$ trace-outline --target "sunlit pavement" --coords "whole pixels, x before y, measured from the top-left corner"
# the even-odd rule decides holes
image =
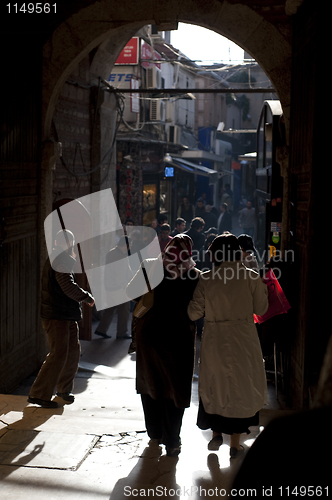
[[[218,452],[208,452],[207,444],[211,437],[210,431],[201,431],[196,427],[197,404],[197,378],[193,383],[192,406],[185,411],[182,429],[182,451],[178,458],[166,457],[164,446],[150,445],[145,429],[140,399],[135,390],[135,355],[127,355],[130,340],[115,340],[115,320],[109,330],[112,339],[102,339],[94,335],[91,342],[83,341],[80,368],[75,381],[75,402],[69,405],[56,398],[60,405],[58,409],[44,409],[28,404],[26,399],[34,377],[29,377],[12,395],[0,395],[0,500],[19,499],[32,500],[63,499],[117,499],[138,497],[173,498],[194,500],[205,497],[218,498],[229,495],[233,479],[243,458],[229,460],[229,438],[225,436],[224,443]],[[269,403],[261,412],[261,429],[275,416],[287,412],[281,397],[276,401],[273,384],[269,389]],[[242,443],[247,450],[261,430],[257,426],[248,436],[243,436]]]

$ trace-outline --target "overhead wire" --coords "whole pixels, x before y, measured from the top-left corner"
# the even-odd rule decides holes
[[[117,112],[116,125],[110,147],[96,166],[87,171],[83,159],[80,144],[76,142],[73,164],[73,168],[75,164],[77,148],[79,147],[84,172],[76,172],[69,167],[63,157],[64,156],[60,156],[60,160],[64,168],[73,176],[77,178],[89,176],[98,170],[109,156],[106,174],[99,184],[93,187],[99,187],[106,179],[108,175],[111,161],[111,153],[114,148],[117,133],[122,122],[130,131],[138,132],[142,130],[147,123],[142,121],[140,126],[136,127],[131,126],[124,118],[125,101],[125,97],[120,93],[122,89],[118,89],[120,92],[115,92]],[[171,63],[184,68],[190,73],[194,75],[201,73],[200,77],[210,80],[210,76],[203,73],[213,73],[218,74],[219,72],[230,73],[221,80],[210,84],[206,89],[211,89],[215,88],[222,83],[227,83],[228,79],[244,69],[244,66],[256,64],[251,61],[242,63],[240,66],[236,64],[225,64],[220,67],[204,65],[195,65],[196,61],[189,60],[186,56],[168,44],[164,45],[179,58],[177,60],[165,58],[157,61],[159,63]],[[183,99],[184,93],[176,96],[148,97],[137,95],[138,99],[147,101],[152,100],[174,101]],[[99,76],[98,83],[97,98],[100,91],[114,90],[113,86],[103,78]],[[92,85],[68,80],[67,83],[87,89],[91,89]],[[53,119],[53,126],[56,139],[58,142],[58,135],[56,125]],[[97,102],[94,113],[93,128],[96,122],[97,110]],[[242,84],[251,88],[252,82]],[[107,86],[102,87],[101,83]],[[186,59],[189,61],[186,65]]]

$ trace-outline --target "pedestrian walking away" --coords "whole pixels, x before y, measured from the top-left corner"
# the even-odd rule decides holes
[[[167,223],[168,222],[168,218],[166,214],[159,214],[157,218],[157,224],[155,228],[156,231],[158,235],[160,234],[162,225]]]
[[[223,441],[222,433],[230,434],[230,453],[232,459],[243,453],[243,448],[240,444],[241,433],[249,433],[249,426],[258,425],[259,411],[266,402],[267,390],[262,351],[253,318],[253,313],[264,314],[268,307],[268,298],[267,287],[262,281],[258,273],[245,267],[241,261],[241,251],[236,235],[221,235],[214,239],[210,249],[214,265],[211,271],[201,274],[193,298],[188,305],[188,315],[193,321],[205,315],[205,320],[200,353],[199,386],[199,407],[197,424],[200,429],[211,429],[213,433],[207,448],[211,450],[218,450]]]
[[[47,408],[53,408],[58,406],[57,402],[51,400],[55,388],[58,396],[62,397],[67,402],[71,403],[75,400],[72,392],[74,384],[74,379],[77,372],[80,355],[79,331],[78,323],[82,318],[82,311],[81,302],[86,302],[91,308],[94,304],[94,298],[89,292],[84,290],[76,283],[73,269],[76,262],[74,251],[74,234],[68,230],[57,232],[54,251],[45,263],[42,274],[41,309],[42,326],[46,334],[49,346],[49,352],[30,390],[28,402]]]
[[[220,205],[220,214],[217,223],[218,230],[219,234],[221,234],[226,231],[231,232],[232,230],[232,218],[230,213],[228,210],[228,206],[225,202]]]
[[[256,221],[255,216],[255,210],[252,206],[252,202],[251,201],[247,201],[247,203],[246,207],[241,210],[240,209],[239,215],[238,224],[240,228],[242,228],[244,233],[250,235],[248,236],[254,237]]]
[[[206,231],[213,227],[216,227],[218,223],[218,218],[215,214],[211,212],[212,208],[212,206],[208,204],[207,204],[205,208],[205,211],[202,217],[205,223],[205,231]]]
[[[238,236],[238,240],[242,251],[242,261],[246,267],[259,271],[259,266],[255,254],[256,250],[254,246],[252,237],[246,234],[242,234]]]
[[[182,199],[182,202],[179,207],[177,213],[177,217],[179,218],[183,218],[186,222],[186,228],[189,228],[191,220],[194,218],[195,214],[195,210],[194,205],[190,202],[188,197],[184,196]]]
[[[188,236],[181,234],[175,236],[167,247],[163,258],[164,276],[161,282],[153,291],[153,304],[142,317],[137,318],[135,327],[136,369],[136,390],[141,396],[146,428],[152,443],[165,444],[167,456],[176,456],[180,453],[181,445],[180,433],[184,411],[190,404],[194,362],[195,322],[189,319],[187,312],[187,307],[195,289],[200,272],[196,270],[194,261],[191,257],[192,247],[192,241]],[[128,286],[127,290],[128,296],[134,296],[135,284],[137,280],[138,273]],[[156,259],[150,259],[143,262],[148,276]]]
[[[197,256],[196,260],[197,260],[199,251],[200,251],[204,244],[206,238],[203,232],[205,225],[205,221],[200,217],[195,217],[191,222],[190,227],[184,234],[188,235],[192,240],[193,242],[193,250]]]

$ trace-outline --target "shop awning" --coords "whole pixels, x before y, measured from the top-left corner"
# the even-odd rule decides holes
[[[214,179],[218,179],[218,173],[217,171],[188,161],[168,154],[167,164],[181,169],[191,173],[200,175]]]

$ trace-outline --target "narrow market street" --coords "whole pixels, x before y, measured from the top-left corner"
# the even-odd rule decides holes
[[[23,498],[27,500],[56,499],[70,500],[119,499],[136,496],[152,495],[164,498],[182,497],[188,500],[197,500],[203,496],[211,496],[212,490],[217,497],[231,489],[233,479],[243,458],[229,460],[229,439],[225,435],[225,441],[218,452],[209,452],[207,446],[210,436],[210,431],[201,431],[196,425],[198,402],[197,359],[192,394],[192,404],[185,412],[182,430],[182,451],[178,459],[167,457],[163,447],[148,444],[140,398],[135,392],[135,354],[127,354],[130,340],[115,340],[116,318],[109,329],[110,339],[102,339],[93,334],[92,341],[82,341],[82,353],[79,371],[75,380],[75,403],[54,409],[42,409],[27,403],[27,396],[34,377],[29,377],[10,395],[0,395],[0,446],[1,458],[0,465],[1,499],[7,500]],[[273,381],[268,383],[268,404],[261,412],[260,427],[264,427],[272,418],[288,412],[280,392],[277,402]],[[257,426],[242,442],[247,450],[260,431]],[[196,356],[198,357],[200,341],[198,339]]]

